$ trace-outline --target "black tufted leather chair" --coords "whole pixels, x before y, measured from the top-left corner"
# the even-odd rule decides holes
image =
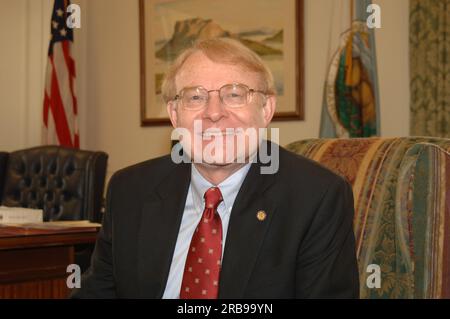
[[[6,166],[8,157],[8,153],[6,152],[0,152],[0,197],[2,193],[3,195],[3,187],[5,179],[6,170]]]
[[[1,202],[4,206],[38,208],[44,210],[44,221],[63,220],[89,220],[95,222],[100,222],[102,201],[108,155],[103,152],[86,151],[56,146],[41,146],[8,153],[0,153],[0,188]]]

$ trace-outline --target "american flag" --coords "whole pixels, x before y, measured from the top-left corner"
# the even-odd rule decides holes
[[[69,0],[55,0],[54,5],[51,22],[51,38],[48,52],[43,109],[43,144],[55,144],[72,147],[79,148],[79,135],[77,113],[78,115],[77,102],[75,91],[75,62],[71,55],[71,45],[73,42],[73,30],[67,26],[66,22],[68,14],[65,9],[71,4]]]

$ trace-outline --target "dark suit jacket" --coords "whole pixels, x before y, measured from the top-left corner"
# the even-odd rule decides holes
[[[354,212],[352,190],[345,180],[312,161],[280,148],[280,163],[278,173],[270,175],[260,175],[260,162],[253,163],[239,191],[231,212],[220,279],[219,298],[351,298],[359,296],[359,285],[352,220]],[[73,292],[72,297],[99,298],[161,298],[164,292],[190,182],[191,164],[174,164],[169,155],[147,161],[118,171],[110,180],[107,197],[107,210],[92,259],[92,266],[83,276],[80,289]],[[263,209],[268,216],[264,221],[257,220],[256,213]]]

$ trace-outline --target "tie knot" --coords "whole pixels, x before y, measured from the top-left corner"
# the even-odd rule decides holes
[[[214,208],[215,211],[222,200],[223,200],[222,195],[219,188],[217,187],[211,187],[206,191],[204,195],[205,203],[205,208]]]

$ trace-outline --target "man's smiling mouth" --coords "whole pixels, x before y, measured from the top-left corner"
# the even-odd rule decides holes
[[[206,131],[201,133],[201,135],[203,138],[220,137],[232,136],[237,135],[238,132],[235,132],[235,130],[220,131],[214,130],[210,130],[212,131]]]

